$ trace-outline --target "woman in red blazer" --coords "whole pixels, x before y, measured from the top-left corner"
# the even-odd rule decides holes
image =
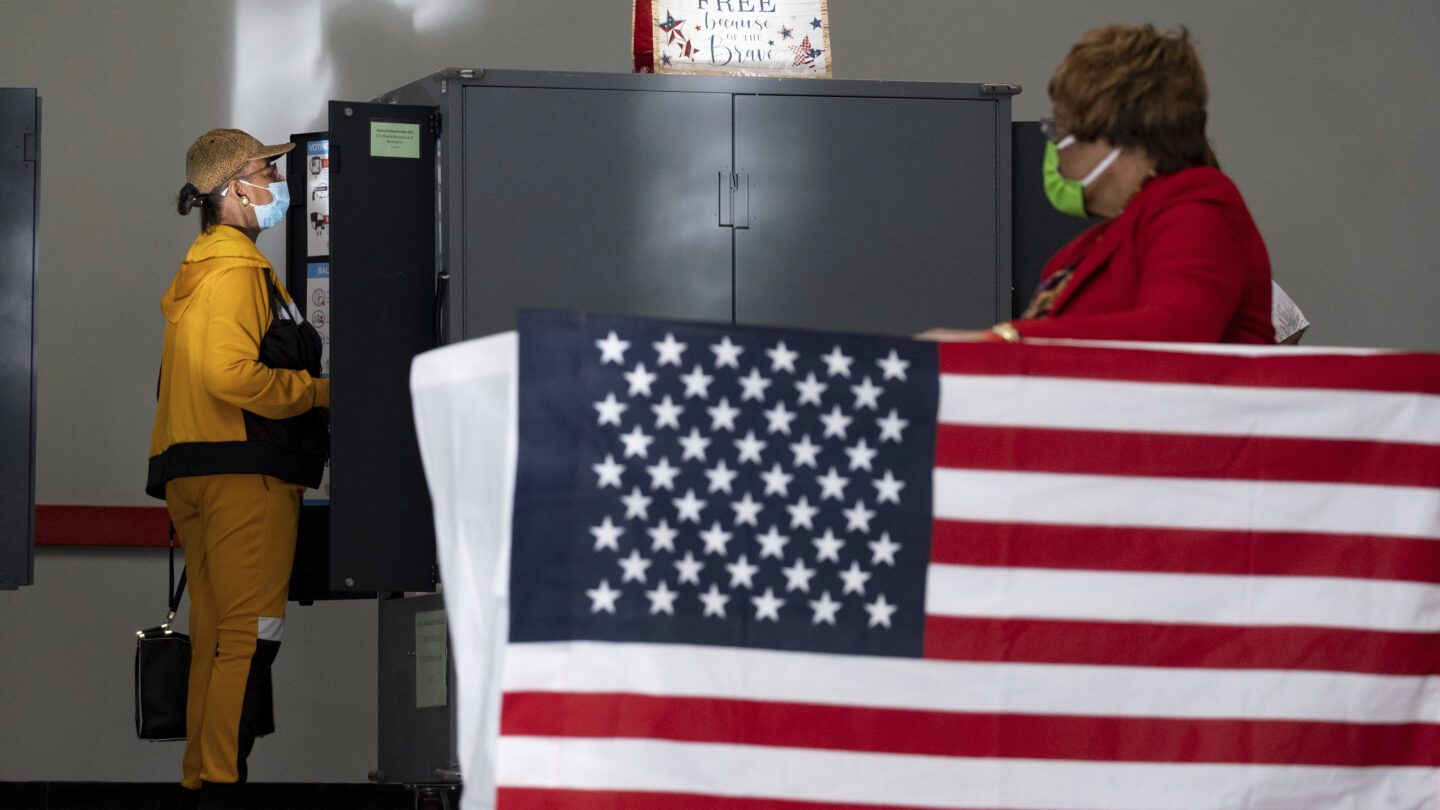
[[[1273,344],[1270,267],[1264,243],[1235,185],[1219,170],[1205,134],[1207,90],[1201,65],[1185,30],[1162,34],[1150,26],[1111,25],[1085,34],[1054,73],[1049,88],[1055,118],[1041,122],[1049,141],[1045,163],[1047,196],[1063,212],[1104,218],[1060,251],[1044,267],[1040,286],[1023,317],[978,334],[937,330],[927,335],[943,339],[1019,340],[1024,337]]]

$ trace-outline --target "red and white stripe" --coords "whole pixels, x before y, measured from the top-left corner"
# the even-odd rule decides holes
[[[507,651],[496,775],[501,810],[608,808],[774,809],[863,808],[1194,810],[1201,808],[1440,808],[1440,357],[1410,354],[1169,347],[944,345],[924,660],[667,645],[570,643],[512,645]]]

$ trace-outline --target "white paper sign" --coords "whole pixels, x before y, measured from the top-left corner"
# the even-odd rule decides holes
[[[828,31],[828,10],[826,0],[652,0],[652,36],[655,73],[697,73],[794,77],[830,77],[832,64]]]
[[[329,190],[329,144],[327,139],[307,142],[305,167],[307,196],[306,205],[307,257],[329,256],[329,233],[330,213]]]

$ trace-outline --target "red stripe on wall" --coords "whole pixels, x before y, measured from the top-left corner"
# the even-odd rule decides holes
[[[1440,726],[1429,724],[1364,724],[1321,721],[1090,716],[948,712],[651,695],[528,692],[503,695],[501,735],[597,738],[631,738],[849,751],[924,756],[1178,763],[1310,765],[1350,767],[1401,766],[1431,767],[1440,763]]]
[[[823,803],[750,797],[728,797],[694,794],[648,792],[500,787],[497,792],[497,810],[922,810],[916,806],[838,803],[828,802]],[[955,808],[946,810],[984,810],[980,808]]]
[[[936,463],[939,467],[1124,476],[1156,476],[1189,478],[1340,483],[1440,488],[1440,446],[1372,441],[1122,432],[1118,431],[1027,428],[941,424],[937,426]]]
[[[966,661],[1235,669],[1285,669],[1401,675],[1431,675],[1440,673],[1440,647],[1433,634],[1306,627],[1260,627],[966,618],[933,616],[926,617],[925,658]]]
[[[1102,347],[988,343],[951,343],[938,346],[942,374],[1014,375],[1210,385],[1305,388],[1440,394],[1440,354],[1402,353],[1368,355],[1278,355],[1255,357],[1156,350],[1110,349]]]
[[[1034,524],[936,520],[933,525],[931,560],[940,564],[1059,569],[1210,574],[1332,577],[1440,583],[1440,542],[1421,539],[1349,535]]]
[[[36,545],[77,546],[163,547],[168,545],[169,516],[166,507],[63,505],[36,505]]]

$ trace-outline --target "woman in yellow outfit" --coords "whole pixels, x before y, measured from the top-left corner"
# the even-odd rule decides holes
[[[268,146],[242,131],[222,128],[200,136],[186,154],[187,183],[179,194],[179,213],[201,210],[201,230],[160,304],[167,320],[146,492],[164,499],[185,551],[191,594],[189,627],[193,649],[187,709],[187,744],[183,760],[183,804],[234,805],[255,735],[259,685],[264,682],[281,640],[302,489],[318,484],[328,453],[325,410],[330,406],[329,380],[318,377],[319,337],[303,320],[255,242],[259,232],[283,220],[289,193],[274,161],[294,144]]]

